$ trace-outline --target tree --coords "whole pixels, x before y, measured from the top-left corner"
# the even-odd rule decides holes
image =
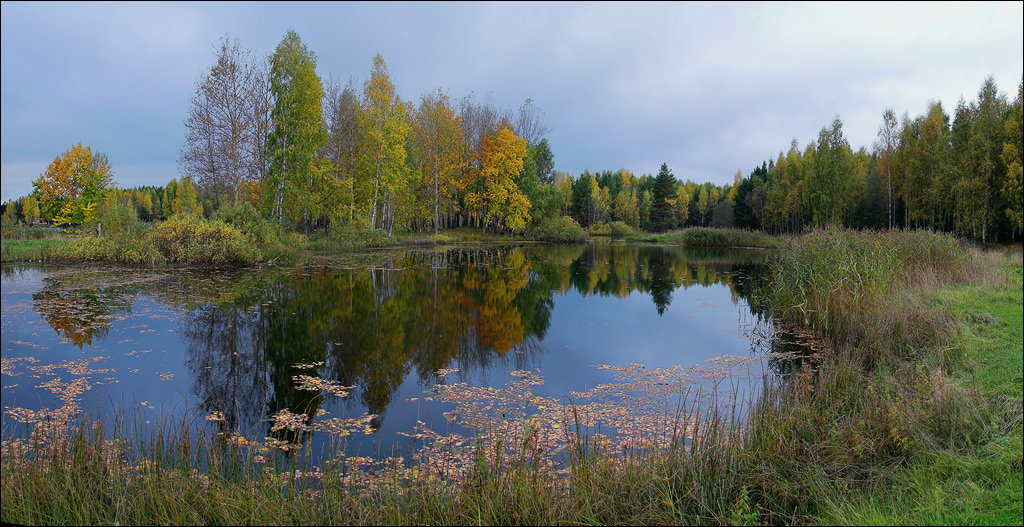
[[[653,200],[651,206],[650,218],[652,229],[658,232],[663,232],[676,226],[672,202],[676,196],[676,182],[674,176],[665,163],[663,163],[655,180],[653,191]]]
[[[147,220],[151,220],[153,216],[153,201],[151,193],[143,191],[139,195],[138,199],[135,202],[140,212],[144,214]]]
[[[414,119],[412,128],[417,148],[417,161],[423,176],[422,182],[432,197],[434,232],[438,232],[440,221],[440,210],[442,203],[448,204],[454,197],[457,175],[461,174],[464,164],[464,152],[466,147],[461,133],[459,116],[455,115],[448,98],[439,88],[437,92],[423,95]]]
[[[550,129],[546,122],[545,114],[534,105],[532,99],[528,98],[520,108],[518,113],[512,123],[513,128],[516,132],[516,135],[524,139],[529,147],[533,147],[539,145],[543,138],[548,133]]]
[[[1018,234],[1024,231],[1024,212],[1022,203],[1024,195],[1022,188],[1022,180],[1024,180],[1024,170],[1022,170],[1022,152],[1024,152],[1024,119],[1022,119],[1022,99],[1024,99],[1024,80],[1022,80],[1005,126],[1005,140],[1002,153],[1002,159],[1007,169],[1006,178],[1002,187],[1002,191],[1007,203],[1006,214],[1013,228]]]
[[[181,214],[190,215],[196,215],[202,212],[202,208],[198,200],[196,189],[190,178],[183,177],[179,185],[174,179],[171,183],[177,187],[171,206],[172,215],[177,215]]]
[[[27,225],[31,225],[39,218],[40,210],[37,201],[34,196],[30,194],[22,200],[21,212],[24,217],[24,220]]]
[[[951,155],[949,117],[944,111],[940,102],[929,103],[927,114],[918,123],[919,136],[915,159],[916,163],[912,163],[911,190],[907,197],[917,204],[915,208],[917,219],[921,224],[927,223],[932,230],[941,219],[945,211],[943,199],[948,192],[948,175]]]
[[[875,144],[875,150],[886,177],[887,187],[888,221],[889,228],[893,228],[893,207],[892,176],[892,159],[899,147],[899,135],[898,122],[894,111],[890,108],[883,111],[883,120],[878,131],[878,139]]]
[[[698,215],[698,219],[701,226],[705,226],[707,217],[714,204],[711,200],[706,185],[701,185],[697,194],[696,207]]]
[[[217,207],[224,201],[238,203],[243,183],[257,180],[261,177],[260,162],[257,158],[259,149],[254,143],[260,143],[267,132],[261,125],[267,112],[266,101],[256,95],[265,82],[258,61],[253,60],[250,51],[240,49],[238,41],[222,37],[215,64],[197,85],[191,103],[189,115],[185,121],[186,141],[180,155],[183,173],[195,178],[200,186],[212,196]]]
[[[842,122],[837,114],[829,126],[823,127],[820,131],[808,184],[808,195],[813,215],[813,222],[817,225],[841,225],[846,206],[845,184],[852,167],[852,153],[842,130]]]
[[[639,213],[638,209],[639,205],[635,190],[631,187],[621,189],[614,199],[612,208],[613,212],[613,218],[617,220],[622,221],[634,228],[639,228]]]
[[[171,216],[175,213],[174,208],[174,203],[178,193],[179,185],[176,179],[172,179],[166,186],[163,194],[162,213],[165,218]]]
[[[531,157],[533,161],[538,181],[542,184],[550,184],[554,183],[554,168],[553,155],[548,140],[545,138],[534,146],[530,146]]]
[[[322,115],[323,87],[315,71],[316,55],[308,50],[294,30],[288,30],[271,59],[270,86],[275,102],[271,115],[273,126],[267,140],[269,159],[268,176],[263,189],[266,210],[280,221],[286,216],[292,220],[301,220],[306,226],[323,212],[325,204],[333,195],[333,190],[323,176],[326,171],[319,159],[326,143],[326,133]]]
[[[337,211],[342,218],[353,219],[355,211],[356,175],[362,142],[362,132],[359,127],[361,111],[360,103],[354,82],[351,78],[342,91],[337,83],[329,83],[325,119],[328,129],[328,137],[325,153],[330,161],[335,184],[345,195],[340,204],[343,210]]]
[[[1002,116],[1006,104],[1004,99],[999,95],[993,78],[989,76],[984,81],[978,95],[978,100],[972,108],[973,116],[969,139],[969,147],[972,157],[976,164],[976,188],[981,194],[981,233],[983,248],[987,243],[987,229],[995,215],[991,214],[993,189],[997,191],[1001,188],[997,178],[1004,143],[1003,138],[1005,127],[1002,123]]]
[[[366,196],[371,209],[360,211],[369,214],[371,227],[378,228],[378,222],[390,235],[395,210],[393,201],[403,184],[402,178],[407,154],[406,142],[410,127],[406,120],[405,108],[390,79],[383,56],[377,53],[373,59],[373,66],[370,79],[364,83],[360,128],[363,132],[363,146],[360,166],[363,194],[371,194],[367,191],[372,185],[372,196]]]
[[[638,208],[638,212],[641,228],[650,229],[650,221],[653,198],[650,190],[645,189],[641,193]]]
[[[596,182],[588,170],[585,170],[583,174],[573,183],[571,200],[572,208],[572,215],[581,227],[586,228],[590,226],[595,220],[593,216],[594,210],[592,203],[594,189]]]
[[[499,113],[491,103],[489,94],[485,101],[481,103],[477,102],[472,93],[460,101],[460,117],[461,127],[466,146],[467,162],[462,176],[459,181],[458,188],[459,193],[475,192],[482,196],[484,182],[480,168],[480,146],[486,134],[495,129],[499,119]],[[475,210],[467,203],[465,213],[476,217],[478,221],[483,222],[483,210]]]
[[[525,228],[530,219],[530,202],[517,186],[515,181],[523,167],[523,160],[526,156],[527,144],[525,140],[515,135],[512,126],[503,119],[499,122],[497,131],[486,135],[479,149],[481,179],[484,183],[479,194],[472,190],[466,196],[466,200],[470,207],[477,204],[485,217],[481,228],[485,233],[487,223],[496,220],[514,232]]]
[[[113,176],[109,162],[104,154],[98,154],[94,157],[90,147],[84,147],[79,143],[54,160],[43,174],[33,183],[34,193],[38,198],[43,215],[52,219],[56,225],[79,225],[91,222],[97,216],[99,203],[107,189],[112,186]]]

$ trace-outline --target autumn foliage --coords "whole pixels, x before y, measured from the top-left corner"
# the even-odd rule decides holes
[[[84,147],[79,143],[55,159],[43,174],[33,184],[34,192],[38,197],[43,215],[52,218],[55,225],[80,225],[92,221],[97,215],[99,203],[105,191],[112,184],[112,175],[104,156],[94,156],[90,147]]]

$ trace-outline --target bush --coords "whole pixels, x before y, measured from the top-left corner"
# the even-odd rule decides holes
[[[606,223],[596,223],[589,226],[588,230],[588,234],[592,236],[607,236],[611,235],[611,227]]]
[[[578,243],[587,241],[587,234],[573,219],[567,216],[562,216],[558,218],[542,220],[536,227],[534,231],[535,238],[542,241],[561,243]]]
[[[57,259],[75,261],[98,262],[115,262],[133,265],[153,265],[166,262],[164,258],[151,243],[151,231],[137,232],[133,235],[124,231],[105,234],[101,237],[97,237],[91,233],[81,235],[59,250],[57,254]]]
[[[178,215],[155,227],[152,235],[153,243],[159,252],[168,262],[192,265],[238,265],[251,264],[260,260],[260,250],[237,230],[219,220],[204,220],[195,216]]]
[[[613,221],[610,225],[611,236],[615,238],[623,238],[635,235],[636,231],[634,228],[622,221]]]
[[[348,250],[372,247],[385,247],[398,244],[397,240],[390,237],[383,230],[371,228],[368,220],[361,217],[356,217],[342,226],[332,228],[326,238],[320,240],[317,244],[318,248],[333,250]]]
[[[246,202],[239,205],[230,205],[222,207],[215,212],[213,219],[230,226],[244,236],[246,240],[253,244],[261,250],[264,255],[286,253],[289,247],[295,247],[290,243],[286,244],[281,227],[268,221],[253,207]]]

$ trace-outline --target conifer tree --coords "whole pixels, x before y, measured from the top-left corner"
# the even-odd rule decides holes
[[[674,176],[665,163],[663,163],[655,180],[653,190],[653,198],[651,208],[650,219],[653,231],[662,232],[675,227],[675,217],[672,202],[676,197],[676,182]]]

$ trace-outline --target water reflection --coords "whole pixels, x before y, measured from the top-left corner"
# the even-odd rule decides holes
[[[130,312],[137,298],[150,298],[181,311],[178,322],[191,391],[204,413],[222,412],[230,429],[269,429],[267,417],[285,410],[305,414],[311,423],[329,402],[321,392],[301,388],[297,375],[318,377],[337,386],[353,386],[343,406],[353,411],[378,415],[370,425],[378,428],[404,383],[411,378],[424,390],[441,380],[434,372],[443,368],[457,368],[459,381],[488,370],[533,370],[549,350],[542,344],[550,328],[556,297],[573,291],[582,296],[625,298],[637,292],[648,296],[660,318],[673,310],[673,293],[693,287],[726,286],[733,305],[748,297],[765,253],[757,251],[720,251],[618,244],[579,246],[502,247],[380,254],[370,268],[342,269],[328,265],[208,273],[170,272],[96,273],[67,270],[46,276],[32,306],[58,334],[80,349],[105,339],[113,323]]]

